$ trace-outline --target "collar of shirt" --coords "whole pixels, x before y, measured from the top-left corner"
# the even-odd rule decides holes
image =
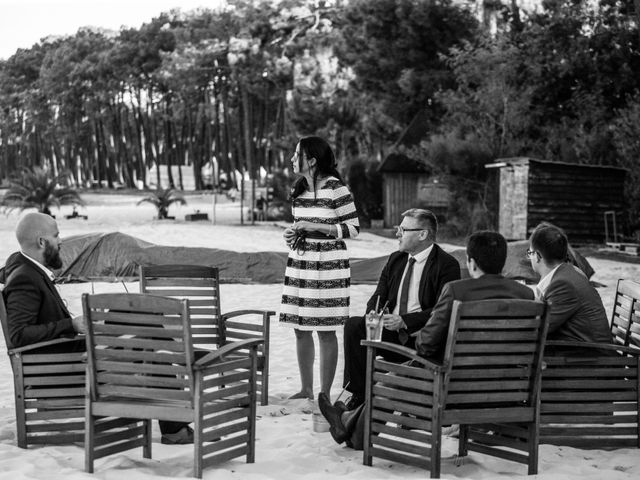
[[[425,262],[433,249],[433,244],[424,250],[413,256],[417,264],[419,264]],[[413,257],[411,255],[410,254],[409,258]]]
[[[550,284],[552,280],[553,276],[557,270],[562,264],[559,264],[539,281],[537,288],[541,295],[544,295]]]
[[[22,251],[21,250],[21,254],[26,258],[32,262],[45,273],[46,276],[53,282],[55,278],[55,277],[52,271],[39,262],[28,255]]]

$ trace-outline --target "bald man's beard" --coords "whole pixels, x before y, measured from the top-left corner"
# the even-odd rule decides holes
[[[46,241],[44,253],[44,257],[45,265],[52,270],[56,270],[62,267],[63,263],[59,253],[59,249],[56,249],[50,242]]]

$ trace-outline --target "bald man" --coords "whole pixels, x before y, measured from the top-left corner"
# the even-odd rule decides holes
[[[53,270],[60,268],[62,264],[59,253],[61,243],[58,228],[54,219],[48,215],[37,213],[29,213],[20,220],[16,229],[16,234],[21,250],[11,255],[0,275],[0,283],[6,283],[2,293],[5,301],[9,331],[8,343],[14,348],[63,337],[73,337],[76,332],[84,334],[84,324],[82,316],[72,317],[53,283]],[[162,444],[182,444],[193,443],[193,430],[185,423],[179,422],[159,421]],[[46,352],[59,352],[62,347],[65,352],[86,350],[84,339],[61,346],[55,345],[46,348]]]
[[[73,337],[75,333],[84,331],[82,316],[73,317],[68,310],[53,283],[54,275],[52,271],[61,267],[59,231],[56,222],[51,216],[39,213],[28,213],[20,220],[16,229],[16,236],[21,250],[12,254],[8,259],[0,277],[0,282],[6,283],[2,293],[6,305],[9,334],[8,342],[14,348],[63,337]],[[84,342],[79,342],[78,348],[82,350]]]

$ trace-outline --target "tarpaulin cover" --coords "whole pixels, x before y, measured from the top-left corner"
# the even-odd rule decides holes
[[[137,277],[138,266],[143,265],[176,264],[199,265],[218,267],[222,283],[279,283],[283,281],[287,257],[287,252],[237,252],[212,248],[156,245],[123,233],[113,232],[111,233],[95,233],[68,237],[63,239],[61,254],[64,266],[57,274],[64,281],[114,280],[129,277]],[[505,276],[533,283],[538,282],[538,276],[531,268],[530,263],[525,254],[528,245],[527,241],[509,242],[507,263],[504,270]],[[370,283],[376,283],[388,256],[365,259],[351,259],[352,284]],[[594,271],[585,258],[577,252],[573,251],[574,261],[590,278]],[[452,252],[461,265],[463,278],[468,276],[466,269],[466,249],[459,249]]]

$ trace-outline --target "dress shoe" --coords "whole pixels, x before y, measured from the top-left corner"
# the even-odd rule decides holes
[[[345,403],[341,401],[336,401],[333,405],[334,407],[342,412],[347,411],[348,409]]]
[[[186,426],[176,432],[169,434],[162,434],[161,439],[161,443],[171,445],[194,444],[194,432],[190,427]]]
[[[329,398],[325,393],[321,392],[318,397],[318,405],[321,412],[330,425],[330,432],[334,440],[339,444],[345,441],[350,436],[343,424],[341,418],[342,410],[331,405]]]

